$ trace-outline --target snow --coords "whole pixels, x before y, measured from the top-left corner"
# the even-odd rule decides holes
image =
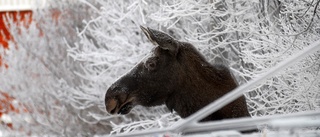
[[[306,118],[291,118],[289,119],[284,119],[278,120],[274,120],[269,123],[269,126],[275,129],[282,128],[288,129],[293,128],[300,128],[311,127],[315,127],[320,126],[320,119],[316,119],[312,118],[314,119]]]
[[[221,132],[216,132],[204,134],[191,135],[181,136],[182,137],[294,137],[292,136],[301,137],[317,137],[320,135],[320,131],[294,131],[296,132],[288,131],[266,131],[261,133],[243,134],[238,133],[240,132],[234,131],[219,131]]]
[[[0,118],[1,122],[8,123],[12,123],[12,121],[11,117],[7,114],[2,114],[1,116],[1,120]]]

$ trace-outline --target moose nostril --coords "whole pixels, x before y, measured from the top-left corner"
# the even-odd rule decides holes
[[[113,99],[109,99],[106,103],[106,107],[107,111],[111,114],[115,114],[116,113],[117,105],[118,105],[117,100]]]

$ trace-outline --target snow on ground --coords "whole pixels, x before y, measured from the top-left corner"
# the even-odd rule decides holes
[[[296,131],[290,130],[288,131],[265,131],[258,133],[246,134],[242,134],[236,131],[221,131],[204,134],[188,135],[182,137],[319,137],[320,135],[320,131],[314,130],[302,130]]]

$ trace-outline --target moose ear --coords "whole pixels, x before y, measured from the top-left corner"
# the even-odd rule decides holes
[[[149,29],[150,28],[146,28],[142,26],[140,26],[141,29],[147,37],[153,44],[158,45],[152,33]]]
[[[176,55],[178,48],[178,46],[174,39],[167,34],[164,33],[159,31],[148,28],[146,28],[142,26],[140,26],[141,29],[147,37],[154,45],[158,46],[162,49],[170,51],[172,54]]]

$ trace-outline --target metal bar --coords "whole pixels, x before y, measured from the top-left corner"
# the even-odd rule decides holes
[[[242,131],[244,130],[257,128],[257,125],[260,125],[265,124],[272,128],[287,128],[302,127],[300,126],[305,127],[311,126],[312,127],[316,126],[320,126],[320,122],[318,122],[320,119],[313,122],[310,122],[311,119],[307,120],[308,117],[312,117],[320,116],[320,111],[311,111],[307,112],[302,112],[290,114],[282,115],[273,115],[260,117],[252,118],[248,118],[230,119],[213,122],[199,123],[189,125],[184,131],[184,133],[205,132],[211,131],[228,130],[235,130]],[[288,121],[292,121],[293,120],[301,122],[300,125],[288,125]],[[306,120],[304,121],[300,121],[301,120]],[[280,123],[282,124],[277,124]]]
[[[220,98],[206,106],[202,109],[190,116],[184,120],[181,120],[176,124],[171,127],[162,129],[137,132],[122,134],[116,135],[121,137],[130,136],[140,136],[150,134],[156,134],[169,132],[178,133],[182,132],[187,129],[190,129],[190,125],[196,125],[197,122],[202,119],[211,114],[238,98],[245,92],[249,90],[258,84],[269,78],[274,75],[279,71],[283,70],[284,69],[288,66],[294,64],[294,63],[319,50],[320,50],[320,40],[318,40],[307,47],[300,52],[294,55],[290,58],[286,60],[281,62],[276,66],[272,68],[267,72],[243,85],[239,86],[239,87]]]

